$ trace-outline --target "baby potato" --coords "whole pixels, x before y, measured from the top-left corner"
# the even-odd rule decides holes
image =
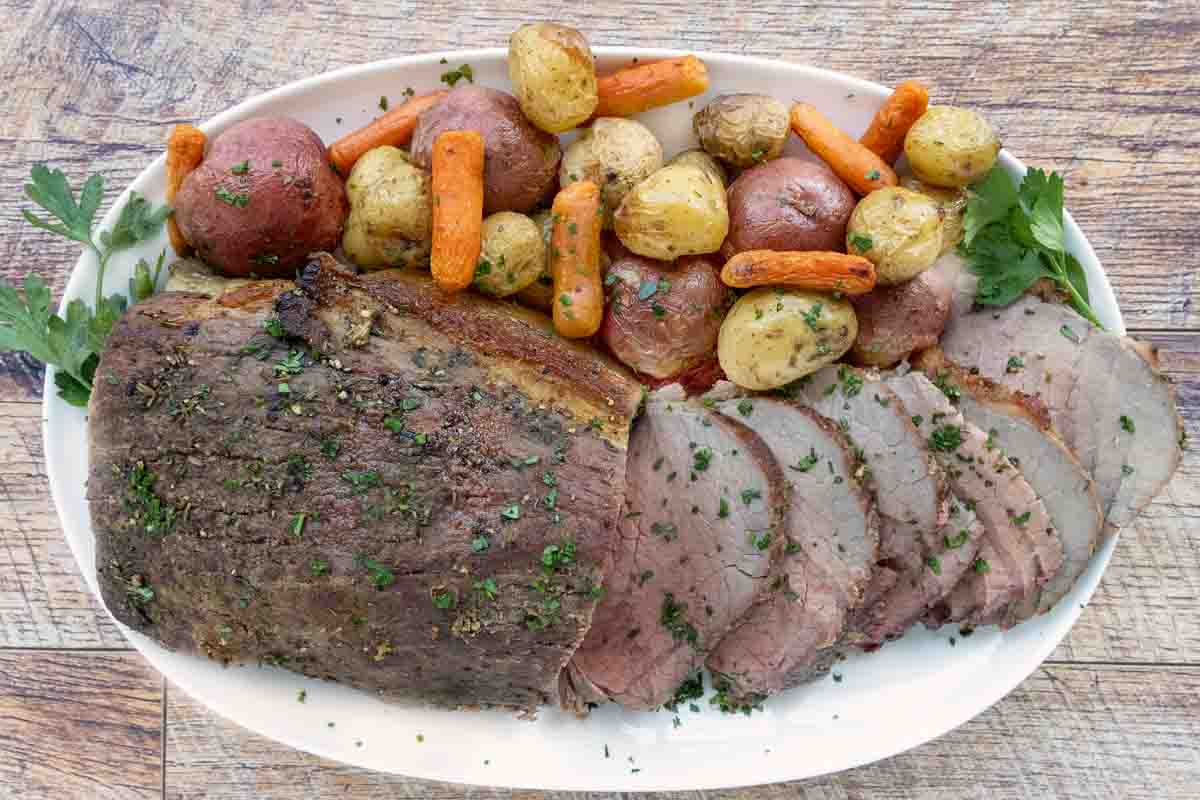
[[[725,190],[720,181],[700,167],[692,164],[677,164],[661,168],[640,183],[626,195],[614,217],[614,229],[622,244],[636,254],[667,261],[673,260],[679,256],[714,252],[719,249],[729,230],[729,216]]]
[[[523,112],[534,125],[547,132],[556,134],[572,129],[588,119],[596,109],[598,102],[597,82],[593,56],[586,38],[576,29],[551,23],[534,23],[521,26],[510,37],[508,62],[510,79]]]
[[[347,181],[346,190],[351,208],[342,241],[343,250],[352,262],[367,270],[393,267],[412,268],[428,267],[430,254],[432,214],[428,173],[411,163],[403,150],[389,146],[382,146],[369,151],[357,161]]]
[[[565,150],[559,172],[560,182],[563,187],[578,180],[591,180],[599,186],[605,215],[605,228],[612,228],[612,215],[624,197],[635,186],[663,166],[662,147],[652,132],[643,124],[634,120],[622,118],[599,118]]]
[[[548,313],[552,310],[553,296],[553,280],[549,270],[549,249],[553,226],[553,216],[550,209],[544,209],[534,213],[530,218],[538,227],[542,239],[545,256],[537,278],[517,294],[515,300],[528,307],[538,309]]]
[[[474,286],[482,293],[498,297],[504,297],[518,292],[535,282],[546,267],[546,249],[540,226],[527,216],[513,212],[498,212],[487,217],[483,223],[481,252],[474,276]]]
[[[932,106],[914,123],[905,137],[905,153],[913,172],[921,181],[937,186],[953,188],[967,186],[982,178],[993,167],[1002,144],[991,126],[980,114],[968,109],[950,106]]]
[[[963,233],[964,217],[968,199],[967,192],[963,188],[953,189],[929,185],[912,176],[901,177],[902,186],[931,198],[937,205],[942,215],[942,238],[941,255],[954,248],[960,243]]]
[[[684,164],[691,164],[699,167],[717,179],[723,186],[728,187],[729,181],[729,176],[724,166],[701,148],[694,148],[679,153],[667,162],[667,165]]]
[[[745,168],[778,157],[781,153],[789,131],[789,111],[784,104],[769,95],[747,93],[720,95],[693,116],[693,128],[704,150],[711,155],[724,160],[738,167]]]
[[[846,240],[847,252],[864,256],[876,265],[878,283],[885,285],[897,284],[910,279],[930,267],[942,251],[942,219],[938,206],[931,198],[902,187],[886,187],[870,193],[857,204],[848,223]]]
[[[729,379],[743,388],[754,390],[774,389],[796,380],[838,360],[852,345],[858,333],[857,319],[851,303],[818,293],[765,287],[746,293],[735,303],[721,326],[718,342],[718,356],[720,365]]]

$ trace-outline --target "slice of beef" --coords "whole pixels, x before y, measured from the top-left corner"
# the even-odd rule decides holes
[[[662,705],[735,624],[771,590],[773,566],[781,561],[786,545],[789,500],[787,480],[765,442],[743,423],[695,403],[670,399],[652,395],[630,439],[627,473],[626,511],[619,525],[620,538],[608,583],[588,635],[570,663],[559,689],[563,707],[581,712],[585,703],[607,698],[630,708],[647,709]]]
[[[1018,468],[1045,505],[1063,545],[1063,564],[1057,575],[1043,587],[1039,598],[1011,607],[1008,623],[1014,623],[1050,608],[1068,591],[1085,568],[1099,539],[1103,526],[1103,517],[1091,477],[1051,428],[1047,411],[1039,401],[1021,392],[1015,392],[987,379],[973,375],[949,361],[939,349],[933,348],[922,354],[917,364],[928,374],[956,388],[960,396],[957,406],[967,421],[984,430]]]
[[[1180,462],[1182,427],[1171,384],[1158,370],[1155,352],[1145,344],[1095,328],[1065,306],[1027,297],[1008,307],[971,313],[952,322],[942,340],[942,349],[953,362],[1007,387],[1039,398],[1049,410],[1050,422],[1094,480],[1109,532],[1131,522],[1168,482]]]
[[[556,337],[545,317],[469,294],[444,295],[425,277],[395,271],[348,277],[325,257],[307,267],[299,287],[283,282],[242,286],[215,299],[170,292],[135,306],[116,324],[100,363],[90,409],[89,497],[101,589],[107,606],[120,621],[174,649],[230,662],[265,662],[390,696],[450,705],[482,704],[531,709],[554,698],[559,672],[587,631],[611,555],[624,485],[627,436],[641,390],[622,368],[592,350]]]
[[[789,547],[784,572],[765,601],[755,606],[739,625],[724,638],[706,661],[710,671],[720,676],[732,701],[752,703],[761,697],[798,684],[814,676],[829,660],[829,651],[838,640],[848,614],[859,607],[877,557],[878,535],[872,495],[863,485],[864,466],[855,457],[851,443],[836,426],[810,408],[779,398],[761,396],[717,403],[715,407],[722,415],[740,420],[763,438],[777,462],[783,466],[791,489],[790,521],[787,530]]]
[[[1030,597],[1056,574],[1062,563],[1062,547],[1043,504],[1019,471],[985,432],[964,420],[940,389],[918,372],[890,378],[887,383],[896,392],[928,438],[934,454],[948,474],[952,488],[961,501],[974,511],[983,523],[987,536],[976,564],[966,582],[958,584],[948,600],[951,620],[986,622],[1009,604]]]

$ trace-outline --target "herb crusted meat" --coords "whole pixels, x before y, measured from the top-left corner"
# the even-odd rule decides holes
[[[613,548],[618,510],[624,494],[627,438],[641,388],[607,358],[553,335],[545,318],[470,295],[444,296],[426,279],[395,271],[351,278],[324,256],[308,265],[297,289],[285,282],[242,287],[215,298],[168,292],[135,307],[117,324],[102,359],[91,404],[89,494],[102,596],[117,619],[173,648],[229,662],[265,662],[383,694],[449,705],[481,704],[531,709],[553,699],[560,670],[586,633]]]

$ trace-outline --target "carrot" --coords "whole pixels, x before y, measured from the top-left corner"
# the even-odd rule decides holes
[[[791,127],[804,141],[811,151],[824,161],[840,178],[862,196],[880,188],[897,185],[898,179],[893,169],[877,155],[839,129],[815,107],[806,103],[796,103],[792,108],[790,116]]]
[[[768,285],[780,285],[820,291],[835,291],[850,295],[859,295],[870,291],[876,286],[876,272],[872,262],[863,257],[828,251],[786,251],[753,250],[740,253],[728,260],[722,270],[721,279],[727,285],[738,289]]]
[[[599,328],[603,317],[604,301],[600,270],[600,236],[603,222],[599,189],[593,181],[584,180],[571,183],[557,194],[552,204],[553,224],[551,236],[551,273],[554,285],[553,318],[555,328],[560,335],[567,338],[580,338],[593,335]]]
[[[702,93],[708,89],[708,74],[704,63],[694,55],[679,57],[627,67],[598,78],[597,87],[599,99],[593,118],[614,116],[624,117],[683,100]]]
[[[929,94],[926,86],[918,81],[905,81],[900,84],[875,114],[867,130],[859,142],[889,164],[894,164],[903,151],[905,136],[913,124],[924,114],[928,107]]]
[[[328,148],[329,160],[340,174],[347,175],[359,158],[371,149],[385,145],[399,147],[409,142],[415,130],[420,114],[432,107],[446,95],[447,91],[441,90],[413,97],[379,117],[366,126],[344,136]]]
[[[168,204],[173,204],[185,178],[199,166],[203,159],[207,140],[206,134],[190,124],[181,124],[174,127],[168,140],[166,156],[167,183],[166,194]],[[166,223],[171,246],[179,256],[185,255],[190,247],[179,228],[173,214]]]
[[[466,288],[472,281],[481,250],[482,238],[484,186],[484,142],[477,131],[447,131],[438,136],[433,145],[431,170],[432,218],[432,238],[431,269],[434,281],[445,290],[456,291]]]

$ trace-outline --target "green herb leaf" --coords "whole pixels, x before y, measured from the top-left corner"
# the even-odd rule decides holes
[[[1120,415],[1119,422],[1122,430],[1128,433],[1132,434],[1136,432],[1136,427],[1132,418],[1126,415]]]
[[[873,245],[873,239],[869,236],[855,233],[850,235],[849,240],[851,247],[861,253],[865,253],[872,249]]]
[[[1007,220],[1012,209],[1018,205],[1018,190],[1012,179],[1003,168],[997,167],[991,170],[982,181],[971,188],[964,220],[963,245],[969,247],[980,232],[993,223]]]
[[[31,183],[25,184],[25,192],[27,197],[60,222],[56,224],[36,216],[28,210],[23,211],[25,218],[34,226],[94,247],[91,237],[91,229],[103,195],[103,178],[99,174],[90,176],[85,182],[77,204],[63,171],[56,169],[52,171],[44,164],[35,164],[31,171]]]
[[[965,544],[969,537],[969,533],[966,529],[962,529],[957,534],[952,537],[948,535],[944,535],[944,543],[947,549],[956,549]]]
[[[441,81],[452,87],[454,87],[459,81],[464,79],[469,83],[473,83],[473,71],[469,64],[462,64],[457,69],[448,71],[441,75]]]

